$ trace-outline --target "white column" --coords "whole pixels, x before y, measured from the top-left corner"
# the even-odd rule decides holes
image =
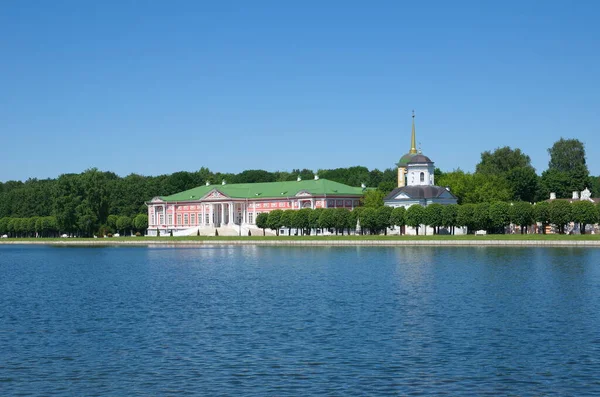
[[[214,223],[213,219],[214,209],[214,204],[209,204],[209,225],[213,225]]]
[[[315,207],[315,201],[313,197],[311,200],[311,209],[314,209]]]
[[[234,224],[234,206],[233,202],[231,202],[228,204],[228,208],[229,216],[228,223],[230,226]]]
[[[225,219],[225,210],[224,203],[221,203],[221,215],[220,224],[222,227]]]

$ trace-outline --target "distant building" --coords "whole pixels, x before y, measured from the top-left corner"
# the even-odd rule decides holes
[[[212,185],[208,182],[202,186],[168,196],[158,196],[147,202],[149,223],[148,235],[164,235],[172,233],[176,235],[194,235],[198,233],[202,235],[213,235],[218,227],[221,235],[233,235],[242,234],[247,235],[248,231],[256,230],[256,216],[261,213],[267,213],[276,209],[286,210],[291,209],[296,210],[304,208],[346,208],[350,210],[358,206],[365,189],[361,187],[355,187],[316,177],[311,180],[303,180],[265,183],[228,184],[224,181],[218,185]]]
[[[409,207],[416,204],[426,206],[435,203],[443,204],[444,205],[457,203],[457,198],[447,188],[435,186],[434,173],[434,162],[428,157],[416,150],[416,136],[415,131],[414,112],[413,114],[411,141],[411,147],[409,152],[401,157],[397,164],[398,170],[398,187],[395,189],[384,198],[384,204],[393,207]]]

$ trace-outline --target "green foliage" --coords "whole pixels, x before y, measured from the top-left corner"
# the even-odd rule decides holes
[[[130,230],[132,226],[132,221],[130,217],[126,216],[120,216],[117,220],[116,225],[117,229],[123,234]]]
[[[424,224],[429,226],[434,229],[434,234],[437,234],[437,231],[440,226],[443,226],[443,214],[442,216],[443,206],[437,203],[433,203],[424,208]]]
[[[490,204],[489,209],[489,221],[490,227],[498,233],[503,234],[505,233],[505,229],[510,223],[510,205],[505,202],[495,202]]]
[[[509,212],[510,221],[516,225],[520,226],[521,230],[521,234],[523,234],[525,228],[533,223],[535,218],[534,215],[534,207],[530,203],[522,201],[513,203],[510,207]]]
[[[442,175],[437,182],[441,186],[448,186],[450,190],[458,199],[458,204],[504,201],[510,200],[513,194],[508,181],[505,177],[494,175],[465,173],[459,169]]]
[[[107,223],[108,227],[112,229],[113,231],[117,229],[117,223],[119,216],[112,214],[110,215],[109,215],[107,219]]]
[[[280,224],[288,229],[288,234],[291,234],[291,229],[293,226],[293,219],[295,211],[296,210],[284,210],[281,216],[280,220]]]
[[[263,229],[263,233],[264,231],[264,229],[268,228],[268,213],[261,213],[256,216],[256,226],[259,228]]]
[[[564,234],[565,230],[565,225],[573,220],[571,207],[571,203],[566,200],[555,200],[550,203],[549,208],[549,222],[557,227],[560,234]]]
[[[538,191],[539,179],[540,179],[536,173],[534,167],[517,167],[519,168],[514,168],[506,173],[505,176],[512,191],[512,199],[518,201],[534,202]]]
[[[321,215],[325,209],[321,208],[316,208],[310,213],[309,218],[310,229],[320,229],[321,227],[319,219],[320,220]]]
[[[579,223],[580,234],[585,234],[585,229],[586,225],[596,223],[598,220],[598,215],[596,206],[592,202],[585,200],[575,202],[571,205],[572,217],[573,222]]]
[[[332,229],[334,228],[336,224],[335,213],[335,209],[331,208],[326,208],[328,209],[323,209],[320,215],[319,220],[319,224],[320,228],[327,229]]]
[[[526,155],[518,148],[514,150],[507,146],[504,147],[495,149],[494,152],[486,151],[481,154],[481,161],[476,166],[476,172],[478,173],[494,175],[504,174],[516,168],[532,167],[530,157]]]
[[[295,212],[292,219],[292,223],[293,227],[301,231],[302,234],[308,234],[310,223],[309,216],[312,209],[308,208],[304,208],[296,211]]]
[[[281,221],[281,218],[284,212],[283,210],[274,210],[268,213],[267,223],[267,227],[275,231],[277,236],[278,234],[279,236],[279,230],[283,225]]]
[[[370,207],[365,207],[360,216],[360,224],[362,229],[367,229],[370,234],[375,234],[378,228],[377,209]]]
[[[378,208],[384,206],[383,200],[385,196],[385,193],[379,190],[367,190],[361,200],[363,206],[370,208]]]
[[[133,225],[135,229],[141,232],[142,232],[148,228],[148,216],[145,214],[137,214],[133,220]]]
[[[441,225],[448,228],[453,228],[460,225],[458,223],[458,216],[459,206],[456,204],[449,205],[444,205],[442,209],[441,218],[442,216],[442,221]]]
[[[351,219],[349,210],[345,208],[335,208],[334,211],[334,221],[336,232],[336,236],[340,230],[344,235],[344,230],[350,227],[350,221]]]
[[[391,222],[391,218],[393,210],[393,208],[388,206],[383,206],[376,209],[376,230],[378,233],[382,231],[387,235],[387,228],[392,226]]]
[[[402,227],[406,225],[405,220],[406,208],[404,207],[397,207],[392,210],[391,219],[390,221],[393,226],[397,226],[401,228]]]
[[[489,230],[491,226],[490,215],[490,203],[479,203],[475,205],[473,216],[473,220],[475,229],[480,230]]]
[[[419,226],[425,222],[425,209],[420,205],[416,204],[411,206],[406,210],[405,219],[406,225],[416,228],[417,236],[419,230]]]
[[[457,217],[457,221],[456,221],[459,226],[463,226],[467,227],[467,233],[471,233],[475,228],[475,204],[465,204],[459,206],[458,211]]]
[[[588,183],[589,173],[586,163],[585,154],[585,149],[583,143],[576,139],[566,139],[560,138],[548,151],[550,158],[548,169],[543,173],[540,181],[542,186],[541,193],[546,195],[551,192],[555,192],[558,198],[569,198],[572,191],[580,191],[584,189]]]

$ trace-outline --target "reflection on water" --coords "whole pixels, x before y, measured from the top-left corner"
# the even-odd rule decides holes
[[[600,251],[593,249],[562,248],[342,247],[107,247],[98,249],[0,246],[0,395],[157,395],[184,394],[211,395],[436,395],[584,395],[599,391],[600,345]]]

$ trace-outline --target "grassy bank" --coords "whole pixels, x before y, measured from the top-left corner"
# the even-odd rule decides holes
[[[139,243],[161,241],[168,242],[172,241],[183,242],[188,241],[192,242],[229,241],[323,241],[471,241],[548,241],[600,241],[600,234],[592,235],[555,235],[530,234],[526,235],[513,234],[511,235],[491,235],[477,236],[473,235],[459,236],[438,235],[416,236],[383,236],[379,235],[373,236],[369,235],[359,236],[254,236],[220,236],[216,237],[210,236],[171,237],[167,236],[155,237],[115,237],[102,239],[86,238],[18,238],[0,239],[0,243],[35,242],[81,242],[135,242]]]

